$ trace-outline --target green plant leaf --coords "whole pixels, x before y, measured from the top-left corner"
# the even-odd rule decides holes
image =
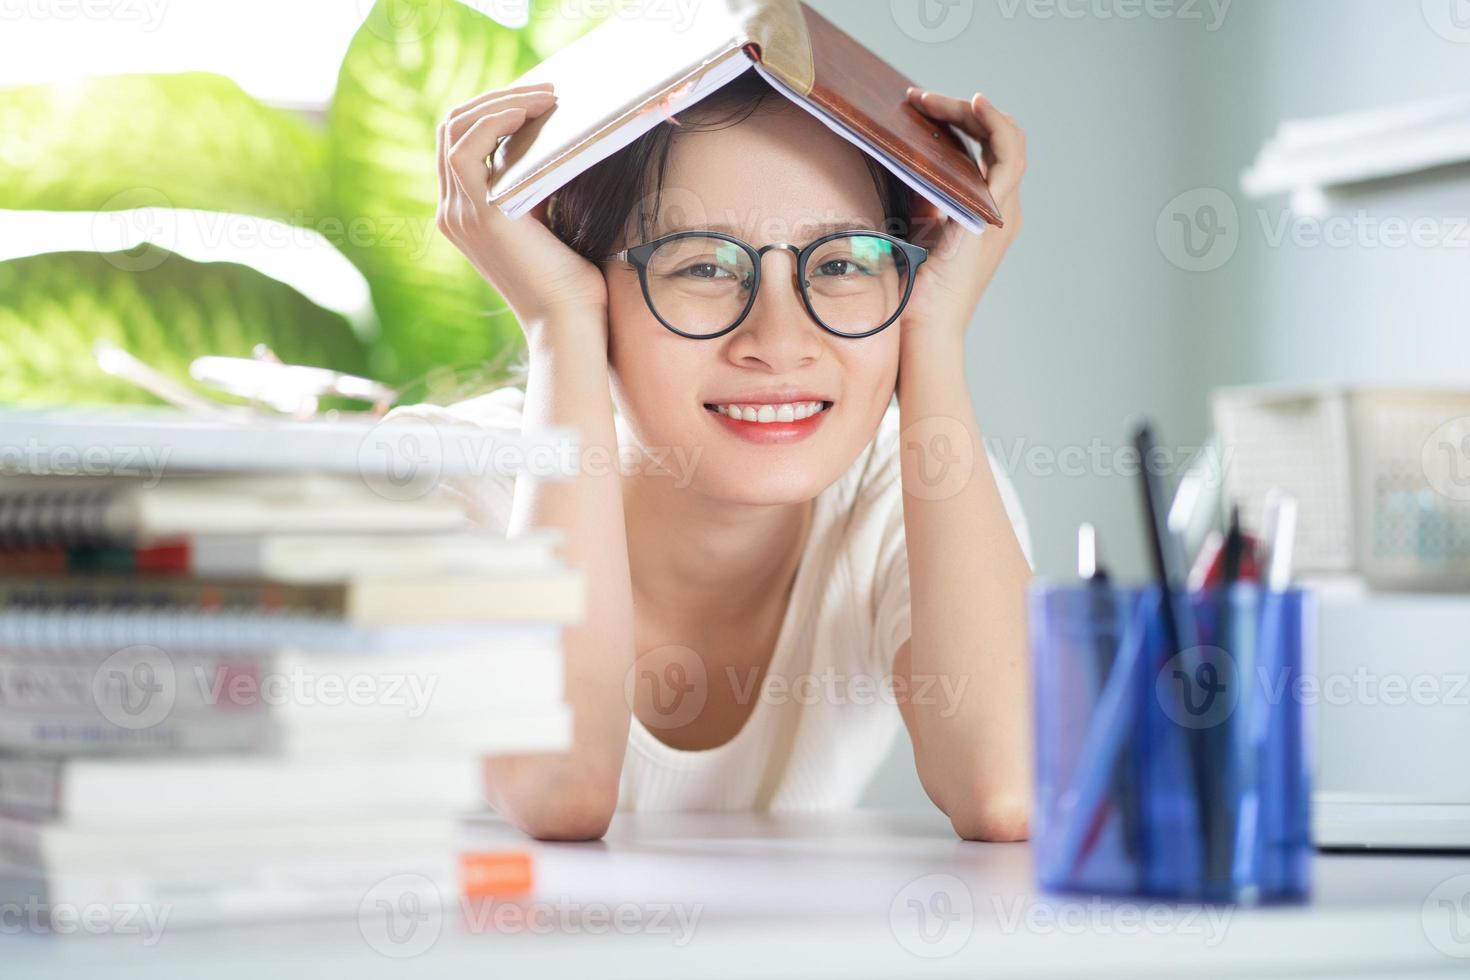
[[[589,5],[599,9],[584,16],[568,16],[568,5],[562,0],[541,0],[532,4],[524,34],[531,59],[521,70],[526,70],[552,53],[586,33],[608,17],[607,5]]]
[[[433,224],[438,196],[434,130],[448,108],[514,78],[523,53],[518,33],[452,0],[428,0],[416,5],[384,0],[375,5],[352,41],[343,62],[329,119],[329,155],[332,193],[339,211],[364,223],[369,234],[344,243],[344,250],[368,278],[382,327],[382,343],[375,351],[374,370],[387,381],[399,382],[422,375],[435,366],[476,361],[515,340],[518,327],[498,296]]]
[[[353,216],[365,233],[347,238],[342,247],[368,278],[382,326],[382,343],[374,350],[374,371],[393,383],[418,378],[437,367],[473,365],[521,343],[520,328],[500,297],[433,225],[438,195],[435,149],[435,129],[447,110],[488,90],[509,84],[539,58],[527,42],[526,31],[509,28],[455,0],[378,0],[352,41],[343,62],[329,121],[330,185],[338,213]],[[535,0],[532,22],[544,20],[546,7],[565,15],[561,0]]]
[[[160,75],[119,75],[0,91],[0,209],[75,210],[98,211],[154,206],[235,212],[302,224],[314,224],[325,195],[325,135],[296,113],[266,106],[242,91],[231,79],[206,72]]]
[[[366,367],[366,350],[342,316],[319,307],[288,286],[247,267],[231,263],[196,263],[153,246],[113,253],[57,252],[0,262],[0,404],[148,403],[156,400],[141,389],[104,373],[96,366],[92,348],[96,340],[110,340],[156,368],[192,385],[187,371],[190,360],[205,354],[249,356],[255,344],[267,343],[283,361],[361,373]]]

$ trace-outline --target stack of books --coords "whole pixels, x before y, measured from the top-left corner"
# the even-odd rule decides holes
[[[528,854],[465,850],[458,831],[463,815],[485,809],[480,761],[487,755],[565,751],[572,720],[563,696],[562,627],[583,617],[586,583],[559,560],[554,532],[510,539],[468,527],[460,506],[426,489],[400,500],[382,491],[390,471],[364,462],[360,424],[275,423],[278,470],[261,457],[258,432],[153,414],[139,421],[0,412],[0,430],[28,433],[26,464],[0,459],[0,896],[0,904],[87,914],[120,927],[141,914],[173,926],[356,913],[385,881],[420,904],[522,892],[531,886]],[[439,476],[463,474],[468,461],[524,459],[532,445],[556,445],[565,433],[520,438],[508,453],[504,436],[468,429],[454,434],[458,465],[436,456]],[[126,440],[173,460],[162,469],[58,475],[56,461],[90,448],[97,460],[119,460]],[[319,446],[311,453],[292,452],[292,439],[309,427]]]

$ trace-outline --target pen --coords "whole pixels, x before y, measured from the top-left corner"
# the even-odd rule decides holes
[[[1094,650],[1094,661],[1098,694],[1106,683],[1115,654],[1116,631],[1114,622],[1115,614],[1109,576],[1099,561],[1096,531],[1092,524],[1084,523],[1078,529],[1078,575],[1088,587],[1089,623]]]
[[[1159,612],[1164,629],[1165,649],[1155,672],[1177,654],[1186,677],[1198,678],[1201,657],[1197,628],[1185,589],[1184,561],[1177,538],[1169,528],[1166,511],[1167,502],[1162,480],[1150,464],[1156,446],[1150,424],[1144,422],[1135,429],[1133,444],[1139,458],[1140,487],[1153,574],[1160,593]],[[1203,870],[1207,882],[1215,870],[1210,843],[1218,827],[1219,804],[1206,736],[1207,728],[1189,728],[1184,731],[1202,838]],[[1180,686],[1181,710],[1187,711],[1185,690]]]
[[[1267,496],[1263,541],[1261,609],[1256,651],[1263,683],[1276,684],[1284,638],[1281,631],[1284,594],[1290,585],[1297,523],[1297,501],[1289,495],[1273,489]],[[1276,714],[1269,705],[1253,697],[1244,699],[1250,706],[1248,721],[1249,742],[1245,755],[1247,766],[1237,822],[1237,844],[1233,872],[1237,881],[1269,885],[1261,865],[1260,827],[1274,825],[1275,809],[1282,805],[1280,790],[1262,793],[1261,783],[1272,770],[1268,753],[1271,716]],[[1267,806],[1274,812],[1262,813]]]
[[[1151,563],[1156,585],[1162,589],[1164,601],[1161,606],[1167,648],[1166,659],[1180,653],[1198,658],[1197,630],[1184,590],[1187,574],[1183,567],[1184,559],[1178,538],[1169,527],[1166,511],[1167,497],[1161,477],[1153,472],[1148,461],[1154,455],[1155,443],[1151,427],[1145,422],[1135,430],[1133,444],[1140,461],[1140,488]]]
[[[1218,449],[1211,440],[1197,452],[1183,472],[1168,510],[1168,526],[1179,542],[1187,566],[1193,563],[1193,553],[1197,552],[1216,534],[1214,530],[1222,492],[1217,474],[1221,465],[1217,458]]]
[[[1228,525],[1221,551],[1221,567],[1217,593],[1219,608],[1216,627],[1218,645],[1226,649],[1227,662],[1233,661],[1236,667],[1226,678],[1226,684],[1240,684],[1241,626],[1250,624],[1251,618],[1237,617],[1234,607],[1238,600],[1236,585],[1240,579],[1246,542],[1242,529],[1238,506],[1232,506]],[[1212,886],[1225,886],[1231,883],[1235,844],[1234,812],[1231,807],[1222,804],[1216,815],[1218,822],[1206,839],[1208,881]],[[1212,770],[1216,775],[1220,799],[1230,800],[1230,783],[1236,772],[1233,734],[1239,724],[1238,718],[1230,718],[1207,728],[1203,736]]]
[[[1222,549],[1222,586],[1227,589],[1239,580],[1242,564],[1245,541],[1241,526],[1238,506],[1232,506],[1228,528]]]
[[[1286,590],[1291,587],[1292,566],[1297,538],[1297,498],[1273,490],[1266,507],[1271,521],[1266,528],[1267,555],[1261,604],[1260,634],[1256,642],[1261,673],[1265,683],[1282,683],[1289,679],[1281,678],[1283,648],[1282,621]],[[1266,785],[1277,782],[1270,755],[1270,732],[1281,714],[1265,705],[1252,714],[1247,756],[1252,768],[1251,792],[1242,793],[1241,811],[1250,821],[1250,827],[1240,831],[1248,850],[1238,863],[1238,874],[1248,874],[1248,880],[1273,890],[1277,872],[1274,848],[1270,868],[1265,865],[1260,829],[1280,826],[1279,813],[1286,804],[1286,785]]]
[[[1088,522],[1078,528],[1078,575],[1089,587],[1089,611],[1097,677],[1096,697],[1100,698],[1110,676],[1117,654],[1118,632],[1116,624],[1117,609],[1109,575],[1100,560],[1096,529]],[[1134,742],[1132,738],[1124,740],[1111,764],[1111,793],[1122,822],[1123,850],[1136,874],[1137,868],[1139,821],[1139,803],[1133,783],[1131,756]]]

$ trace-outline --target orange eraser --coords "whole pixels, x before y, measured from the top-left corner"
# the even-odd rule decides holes
[[[530,893],[534,884],[531,854],[520,851],[497,852],[465,852],[459,856],[459,874],[462,894],[466,899],[475,899],[523,895]]]

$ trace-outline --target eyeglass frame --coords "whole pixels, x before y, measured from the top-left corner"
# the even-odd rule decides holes
[[[764,255],[774,249],[789,251],[796,255],[798,292],[809,315],[824,331],[845,339],[862,339],[882,331],[896,321],[907,306],[919,269],[929,257],[929,249],[881,232],[862,229],[853,229],[826,234],[803,247],[787,242],[770,243],[758,249],[733,235],[715,231],[693,230],[675,232],[604,257],[603,261],[622,261],[630,263],[638,270],[641,288],[648,308],[663,326],[679,336],[697,340],[713,340],[732,332],[747,318],[759,293]],[[674,327],[658,311],[652,299],[648,281],[648,261],[659,248],[671,241],[690,237],[713,237],[741,247],[752,260],[753,272],[752,283],[745,307],[732,324],[715,334],[691,334]],[[860,334],[844,333],[833,329],[817,314],[807,292],[806,264],[818,247],[836,239],[859,235],[880,238],[898,247],[905,256],[910,268],[905,291],[894,313],[880,325]]]

